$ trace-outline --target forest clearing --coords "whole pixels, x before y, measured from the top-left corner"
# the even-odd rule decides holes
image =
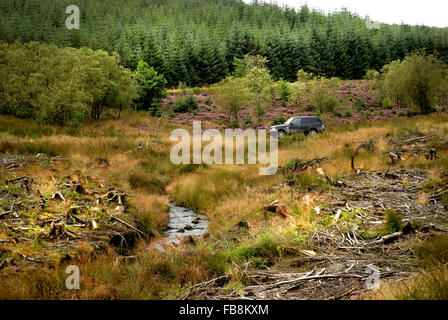
[[[366,266],[373,264],[381,270],[381,279],[387,284],[402,280],[407,284],[421,272],[426,273],[425,258],[437,252],[419,253],[433,241],[446,241],[435,236],[446,232],[446,174],[447,128],[445,115],[417,117],[411,125],[406,119],[399,119],[349,124],[344,128],[337,126],[318,136],[303,138],[291,136],[282,141],[279,152],[280,164],[284,169],[272,177],[259,176],[253,166],[184,166],[177,168],[168,161],[169,142],[167,129],[161,130],[156,148],[138,148],[139,142],[147,139],[156,124],[155,119],[141,114],[124,114],[122,119],[84,127],[74,136],[53,132],[51,127],[36,127],[24,122],[17,125],[41,136],[33,139],[14,136],[14,128],[2,126],[2,132],[9,138],[2,140],[2,210],[2,271],[4,275],[2,298],[70,298],[64,287],[64,266],[72,263],[81,267],[81,282],[90,284],[76,292],[77,298],[118,298],[127,299],[196,297],[216,299],[255,298],[306,298],[323,299],[348,298],[365,293]],[[168,199],[208,216],[210,226],[208,234],[199,238],[184,237],[179,245],[167,245],[162,252],[154,246],[163,234],[168,218]],[[289,166],[296,159],[309,159],[326,157],[326,161],[307,167]],[[288,212],[286,217],[268,207],[274,200]],[[393,164],[389,152],[399,153],[402,160]],[[426,157],[432,149],[438,150],[435,158]],[[356,151],[354,171],[351,167],[351,157]],[[6,117],[1,123],[10,123]]]

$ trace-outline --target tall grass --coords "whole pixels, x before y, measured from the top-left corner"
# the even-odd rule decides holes
[[[2,285],[0,289],[0,299],[95,299],[99,300],[112,299],[172,299],[177,296],[189,285],[206,279],[211,276],[223,275],[229,267],[225,265],[225,258],[218,254],[214,254],[210,248],[205,247],[172,248],[163,253],[156,249],[148,249],[146,244],[141,244],[137,259],[131,260],[123,259],[111,249],[98,256],[94,256],[85,248],[71,261],[52,268],[41,267],[38,273],[34,270],[24,270],[20,273],[14,272],[9,272],[2,277]],[[80,267],[80,290],[67,290],[65,286],[66,277],[65,270],[67,265],[75,265]]]

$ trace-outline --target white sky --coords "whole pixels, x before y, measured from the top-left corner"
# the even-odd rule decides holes
[[[350,11],[358,14],[363,17],[370,16],[372,20],[392,24],[394,23],[399,24],[404,23],[412,25],[422,25],[442,27],[448,27],[448,0],[277,0],[273,1],[269,0],[265,0],[265,2],[275,2],[280,6],[287,5],[290,7],[300,8],[303,4],[308,4],[309,7],[321,10],[326,12],[330,12],[336,9],[346,8]],[[249,4],[252,0],[242,0]]]

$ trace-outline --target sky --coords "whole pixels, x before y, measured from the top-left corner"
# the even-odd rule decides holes
[[[350,11],[358,14],[363,17],[370,16],[371,20],[391,24],[395,23],[399,24],[403,23],[413,25],[423,25],[441,27],[448,27],[448,0],[274,0],[280,6],[287,5],[290,7],[299,8],[306,3],[311,8],[315,8],[326,12],[330,12],[336,9],[346,8]],[[253,0],[242,0],[249,3]],[[265,0],[265,2],[273,2],[270,0]]]

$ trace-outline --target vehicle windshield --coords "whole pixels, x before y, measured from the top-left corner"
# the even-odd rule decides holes
[[[284,125],[288,125],[296,118],[293,117],[289,119],[284,123]]]

